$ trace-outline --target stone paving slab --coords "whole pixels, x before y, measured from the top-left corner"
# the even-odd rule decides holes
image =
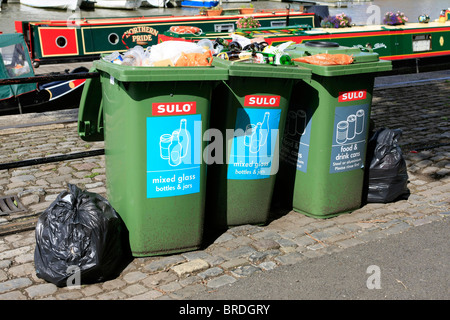
[[[202,250],[158,257],[135,258],[116,279],[75,288],[59,288],[36,277],[34,266],[34,251],[35,245],[34,230],[0,236],[0,300],[33,300],[48,299],[65,300],[164,299],[188,299],[199,292],[207,292],[235,282],[254,273],[268,272],[281,265],[294,264],[382,238],[387,238],[415,227],[448,217],[450,213],[450,124],[450,82],[442,81],[417,87],[383,88],[375,90],[371,117],[377,127],[399,128],[404,131],[400,142],[408,167],[410,195],[408,199],[385,204],[377,203],[366,204],[351,213],[324,220],[314,219],[292,211],[273,214],[272,220],[265,226],[244,225],[232,228],[207,242]],[[36,215],[46,209],[61,191],[67,190],[67,184],[71,183],[106,197],[106,181],[104,155],[80,159],[25,167],[0,171],[0,196],[17,194],[20,200],[30,211],[26,214],[13,214],[9,216],[0,216],[0,226],[25,219],[27,215]],[[78,138],[75,122],[35,127],[0,129],[0,163],[4,163],[55,155],[100,149],[104,147],[103,142],[87,143]],[[3,117],[0,121],[9,121]]]

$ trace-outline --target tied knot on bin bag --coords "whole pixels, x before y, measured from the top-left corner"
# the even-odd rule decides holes
[[[117,213],[107,200],[97,194],[81,190],[77,186],[69,184],[69,191],[62,191],[56,199],[40,216],[35,229],[36,245],[34,257],[37,276],[60,287],[105,281],[117,277],[132,259],[125,225]]]
[[[367,153],[368,177],[366,177],[368,186],[367,197],[367,202],[372,203],[387,203],[409,197],[410,192],[407,186],[408,181],[407,166],[401,149],[397,143],[403,132],[399,129],[395,129],[381,128],[375,132],[369,141],[367,149]]]

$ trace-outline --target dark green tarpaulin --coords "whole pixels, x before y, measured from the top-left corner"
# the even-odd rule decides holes
[[[12,34],[0,34],[0,79],[7,79],[34,76],[34,72],[32,62],[30,58],[29,53],[22,34],[18,33]],[[0,85],[0,100],[7,99],[13,96],[18,96],[24,93],[36,90],[38,84],[34,83],[27,83],[29,84]]]

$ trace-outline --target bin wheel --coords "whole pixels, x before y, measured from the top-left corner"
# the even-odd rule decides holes
[[[335,42],[319,41],[310,41],[305,43],[305,46],[314,47],[337,47],[341,46],[339,44]]]

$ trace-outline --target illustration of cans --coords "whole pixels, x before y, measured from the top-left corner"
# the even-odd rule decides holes
[[[363,109],[361,109],[356,112],[356,117],[355,132],[356,134],[360,134],[363,133],[365,124],[364,123],[364,118],[365,114]]]
[[[346,142],[347,140],[348,130],[348,126],[349,126],[347,121],[342,121],[338,122],[336,130],[336,141],[338,144],[342,144]]]
[[[355,138],[356,128],[356,119],[357,119],[355,115],[352,114],[347,117],[348,126],[347,137],[348,140],[351,140]]]

